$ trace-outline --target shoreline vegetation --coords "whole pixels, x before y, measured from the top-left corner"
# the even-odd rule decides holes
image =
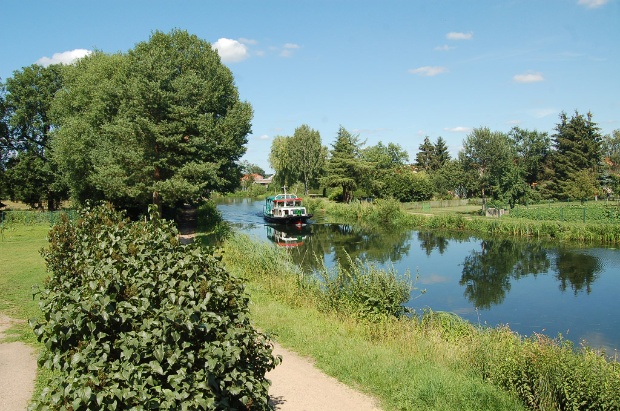
[[[492,235],[532,238],[539,240],[566,241],[588,244],[615,245],[620,243],[620,227],[619,206],[608,206],[614,213],[610,219],[588,222],[580,221],[583,210],[595,210],[603,208],[603,204],[572,207],[578,210],[577,218],[570,221],[561,221],[553,215],[548,219],[537,219],[527,218],[534,213],[528,214],[521,211],[520,215],[506,215],[499,218],[479,216],[480,206],[455,207],[454,211],[443,209],[439,211],[407,209],[395,200],[376,200],[372,202],[356,202],[349,204],[335,203],[322,198],[308,198],[305,203],[311,213],[327,216],[328,219],[374,227],[383,226],[460,231]],[[531,209],[547,211],[548,206],[540,205]]]
[[[553,338],[540,334],[525,338],[505,327],[478,327],[451,313],[427,311],[419,313],[398,313],[382,307],[393,307],[393,298],[404,284],[396,279],[393,272],[359,265],[350,270],[338,268],[333,272],[318,273],[314,276],[301,273],[285,250],[266,243],[255,242],[245,235],[235,234],[226,241],[221,255],[226,268],[245,278],[253,302],[252,315],[259,328],[275,336],[281,344],[315,359],[318,367],[341,380],[379,398],[386,409],[410,410],[425,409],[476,409],[480,410],[535,409],[618,409],[620,405],[620,364],[602,353],[584,346],[578,348],[560,336]],[[356,303],[356,294],[365,296],[366,305]],[[334,282],[340,286],[338,299],[333,296]]]
[[[617,360],[586,346],[577,347],[560,336],[550,337],[538,334],[525,338],[504,327],[482,328],[450,313],[428,311],[411,313],[402,310],[403,300],[415,286],[416,279],[354,261],[349,269],[339,267],[311,275],[300,272],[285,250],[232,233],[219,219],[212,203],[198,212],[198,236],[220,240],[221,247],[215,249],[226,269],[244,279],[251,302],[251,320],[264,332],[272,335],[284,346],[314,359],[318,367],[347,384],[378,398],[385,409],[481,409],[620,409],[620,365]],[[311,197],[305,202],[310,209],[330,218],[361,224],[467,231],[501,235],[525,236],[546,239],[614,244],[620,242],[620,227],[605,223],[592,224],[523,220],[515,218],[485,219],[467,211],[460,214],[453,211],[415,214],[403,209],[399,203],[387,200],[370,203],[338,204]],[[29,288],[34,284],[42,284],[46,275],[38,249],[45,245],[42,235],[53,221],[40,217],[35,220],[4,221],[2,244],[2,266],[12,267],[1,279],[0,310],[22,319],[32,317],[37,309]],[[15,330],[17,338],[32,344],[36,340],[27,326]],[[39,375],[37,390],[39,394],[49,376],[44,372]],[[12,252],[23,248],[24,253]],[[599,234],[610,229],[606,236]]]

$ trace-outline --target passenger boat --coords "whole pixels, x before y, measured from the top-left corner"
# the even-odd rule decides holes
[[[286,187],[284,187],[284,193],[270,196],[265,199],[265,203],[263,207],[263,216],[266,221],[270,223],[281,224],[298,224],[296,225],[306,224],[313,214],[307,213],[306,207],[303,206],[301,198],[294,194],[286,193]]]

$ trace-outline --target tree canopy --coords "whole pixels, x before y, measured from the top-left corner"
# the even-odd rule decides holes
[[[560,121],[555,128],[556,132],[552,137],[555,150],[553,154],[553,165],[555,173],[555,193],[561,198],[571,198],[575,192],[573,185],[581,183],[587,174],[596,176],[600,171],[599,166],[602,158],[602,137],[597,124],[592,121],[592,114],[582,115],[577,112],[569,119],[564,111],[560,116]],[[590,173],[582,173],[586,170]]]
[[[61,65],[52,65],[46,68],[36,65],[32,65],[14,73],[6,82],[6,98],[3,104],[3,122],[0,139],[3,153],[1,160],[6,169],[5,176],[8,193],[13,199],[27,203],[32,207],[42,207],[46,201],[49,209],[54,209],[65,195],[65,189],[53,159],[50,141],[52,131],[55,126],[51,118],[51,106],[56,93],[63,85]]]
[[[169,33],[154,32],[148,41],[139,43],[129,53],[108,55],[98,51],[82,59],[74,66],[68,67],[63,91],[54,102],[59,126],[55,138],[55,152],[62,170],[69,179],[72,196],[78,201],[104,198],[123,208],[143,207],[151,201],[159,206],[199,200],[213,190],[222,192],[231,191],[239,185],[241,175],[237,161],[246,151],[247,136],[251,130],[252,109],[249,103],[240,101],[232,74],[221,62],[217,52],[206,42],[182,30],[174,30]]]
[[[326,174],[322,181],[323,184],[328,187],[340,187],[342,190],[342,201],[349,202],[352,198],[353,192],[357,187],[362,178],[363,173],[369,169],[368,164],[361,159],[361,152],[363,143],[359,141],[359,136],[350,134],[345,128],[341,126],[336,139],[332,146],[326,168]]]

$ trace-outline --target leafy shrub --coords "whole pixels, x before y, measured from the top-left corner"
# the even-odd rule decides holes
[[[360,260],[353,261],[349,260],[349,269],[339,264],[332,270],[325,268],[318,273],[321,277],[321,305],[326,309],[345,313],[367,319],[376,320],[391,317],[400,317],[409,312],[404,304],[409,301],[411,292],[414,289],[408,273],[401,276],[393,269],[384,270],[372,265],[366,264]]]
[[[159,219],[153,208],[146,220],[130,222],[107,205],[81,211],[81,218],[74,222],[65,218],[51,229],[49,248],[43,252],[51,276],[40,294],[43,318],[32,322],[35,334],[46,347],[38,362],[58,375],[43,391],[40,399],[33,404],[33,409],[101,410],[136,409],[268,409],[268,382],[264,375],[280,361],[273,357],[270,341],[251,326],[248,316],[248,299],[240,279],[226,271],[215,257],[207,254],[196,245],[182,246],[172,223]]]

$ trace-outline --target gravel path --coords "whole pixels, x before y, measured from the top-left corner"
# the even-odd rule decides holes
[[[312,362],[276,344],[274,354],[283,356],[283,362],[266,376],[273,382],[270,390],[271,404],[275,410],[288,411],[327,411],[331,410],[348,411],[380,411],[375,400],[348,387],[335,379],[324,374],[313,366]],[[31,346],[18,342],[3,343],[4,333],[16,321],[0,314],[0,411],[25,411],[32,396],[37,369],[35,352]]]
[[[27,406],[32,396],[37,369],[35,349],[21,342],[12,342],[8,343],[2,342],[4,338],[4,332],[12,326],[16,321],[0,314],[0,410],[5,411],[23,411],[27,409]]]

